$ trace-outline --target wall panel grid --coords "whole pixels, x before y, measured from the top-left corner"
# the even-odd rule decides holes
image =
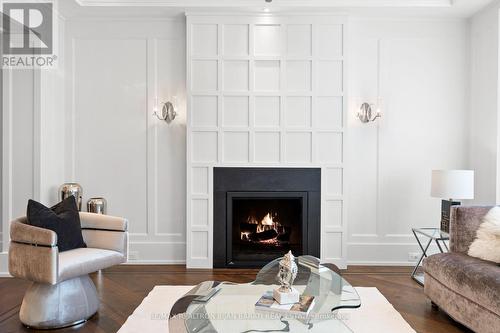
[[[187,261],[188,267],[212,267],[212,231],[213,219],[212,174],[214,166],[256,166],[322,167],[322,259],[343,265],[345,261],[345,236],[346,232],[344,190],[345,182],[344,161],[346,104],[345,93],[345,18],[338,16],[240,16],[187,14],[187,78],[188,84],[187,155]]]

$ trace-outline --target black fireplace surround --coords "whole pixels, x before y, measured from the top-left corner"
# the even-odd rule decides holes
[[[319,257],[320,253],[321,172],[320,168],[235,168],[215,167],[214,172],[214,221],[213,244],[213,264],[215,268],[244,267],[260,267],[290,250],[296,255],[308,254]]]

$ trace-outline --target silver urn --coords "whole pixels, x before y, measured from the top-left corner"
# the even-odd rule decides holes
[[[87,211],[91,213],[101,214],[105,215],[106,213],[107,206],[107,202],[105,198],[101,197],[97,197],[93,198],[90,198],[87,202]]]
[[[81,211],[82,201],[83,190],[81,186],[77,183],[71,183],[73,182],[69,183],[66,183],[62,184],[59,188],[59,197],[61,201],[71,196],[74,196],[76,200],[77,206],[79,211]]]

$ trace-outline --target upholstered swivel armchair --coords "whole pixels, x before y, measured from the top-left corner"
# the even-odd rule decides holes
[[[34,281],[25,294],[20,310],[20,319],[22,323],[30,327],[43,329],[64,327],[80,323],[85,321],[98,311],[99,303],[96,289],[88,274],[120,263],[126,262],[128,250],[128,221],[122,218],[82,212],[80,216],[83,237],[88,247],[70,250],[59,253],[57,245],[57,234],[50,230],[28,225],[25,217],[12,221],[10,230],[9,269],[11,275],[28,280]]]

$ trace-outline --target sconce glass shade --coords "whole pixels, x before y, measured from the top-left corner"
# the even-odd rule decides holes
[[[165,102],[162,107],[160,111],[158,112],[157,108],[155,106],[154,114],[159,120],[163,120],[169,123],[174,120],[177,114],[175,110],[174,105],[170,102]]]
[[[474,170],[432,170],[431,183],[431,196],[434,197],[444,199],[474,199]]]
[[[366,123],[374,121],[381,116],[380,110],[377,108],[375,112],[373,111],[372,106],[371,104],[364,102],[361,106],[357,114],[357,116],[362,123]]]

